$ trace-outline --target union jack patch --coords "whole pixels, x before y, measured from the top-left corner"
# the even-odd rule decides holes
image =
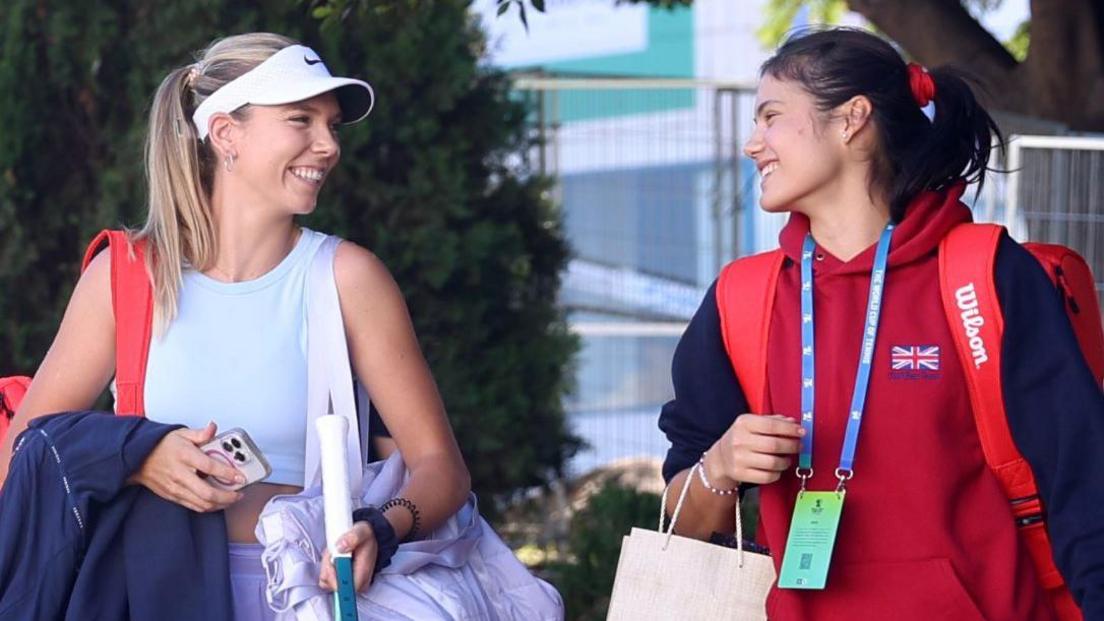
[[[940,346],[893,346],[891,352],[891,366],[893,370],[934,371],[940,371]]]

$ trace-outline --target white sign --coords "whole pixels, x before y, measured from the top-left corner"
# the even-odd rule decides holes
[[[696,287],[670,279],[638,272],[628,267],[610,267],[582,259],[574,259],[569,262],[563,282],[563,289],[603,297],[614,306],[688,320],[694,315],[706,291],[702,288]]]
[[[542,13],[533,8],[529,0],[524,0],[529,27],[527,32],[518,15],[518,7],[513,3],[508,11],[501,16],[497,15],[498,0],[477,0],[473,5],[473,11],[479,15],[488,41],[488,55],[491,63],[502,68],[644,51],[648,43],[647,29],[648,7],[643,5],[636,6],[618,5],[612,0],[546,0],[546,12]]]

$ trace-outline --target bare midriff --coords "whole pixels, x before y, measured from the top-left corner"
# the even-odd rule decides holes
[[[265,505],[272,497],[279,495],[293,495],[303,491],[301,487],[292,485],[278,484],[256,483],[241,490],[243,498],[225,510],[225,517],[229,541],[236,543],[257,543],[255,531],[259,516]]]

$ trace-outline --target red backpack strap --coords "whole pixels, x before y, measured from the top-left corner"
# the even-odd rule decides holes
[[[965,372],[969,394],[986,462],[996,474],[1010,500],[1036,495],[1035,481],[1029,467],[1013,442],[1006,418],[1001,371],[1001,349],[1004,326],[994,278],[997,249],[1004,230],[999,225],[966,223],[956,227],[942,240],[939,253],[939,264],[942,300],[958,354]]]
[[[752,413],[765,414],[767,382],[766,369],[768,335],[778,278],[785,255],[780,249],[732,261],[722,270],[715,288],[724,345]]]
[[[1004,323],[995,283],[995,260],[1004,228],[998,225],[965,223],[956,227],[942,240],[939,251],[941,296],[959,359],[963,367],[980,442],[987,464],[998,480],[1011,504],[1012,512],[1020,528],[1020,535],[1034,563],[1039,580],[1053,598],[1063,601],[1069,598],[1054,562],[1045,523],[1040,520],[1043,508],[1030,466],[1016,447],[1007,422],[1001,372]]]
[[[85,254],[82,272],[106,243],[111,253],[111,278],[112,298],[116,327],[116,412],[120,414],[144,416],[144,386],[153,319],[152,284],[146,268],[145,254],[146,244],[144,240],[132,244],[125,231],[104,230],[93,240]]]
[[[4,439],[10,426],[11,421],[19,407],[31,382],[31,378],[26,376],[12,376],[8,377],[0,377],[0,440]]]

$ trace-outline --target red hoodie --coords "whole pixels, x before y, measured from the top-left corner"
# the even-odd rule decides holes
[[[893,620],[1053,620],[1027,553],[1019,543],[1008,502],[984,462],[961,368],[941,303],[936,252],[939,242],[952,227],[971,218],[968,208],[959,201],[964,185],[944,193],[926,192],[917,198],[894,233],[867,404],[826,589],[821,591],[773,590],[766,605],[770,619],[779,621],[884,619],[877,611],[894,610]],[[814,263],[816,334],[816,423],[811,490],[833,490],[858,360],[874,250],[873,246],[850,261],[840,261],[818,247]],[[794,214],[780,236],[781,246],[790,260],[780,274],[769,337],[767,411],[800,419],[800,253],[809,225],[807,218]],[[780,565],[799,482],[790,472],[777,483],[761,487],[761,532]],[[938,370],[894,371],[890,360],[892,347],[938,346]]]

